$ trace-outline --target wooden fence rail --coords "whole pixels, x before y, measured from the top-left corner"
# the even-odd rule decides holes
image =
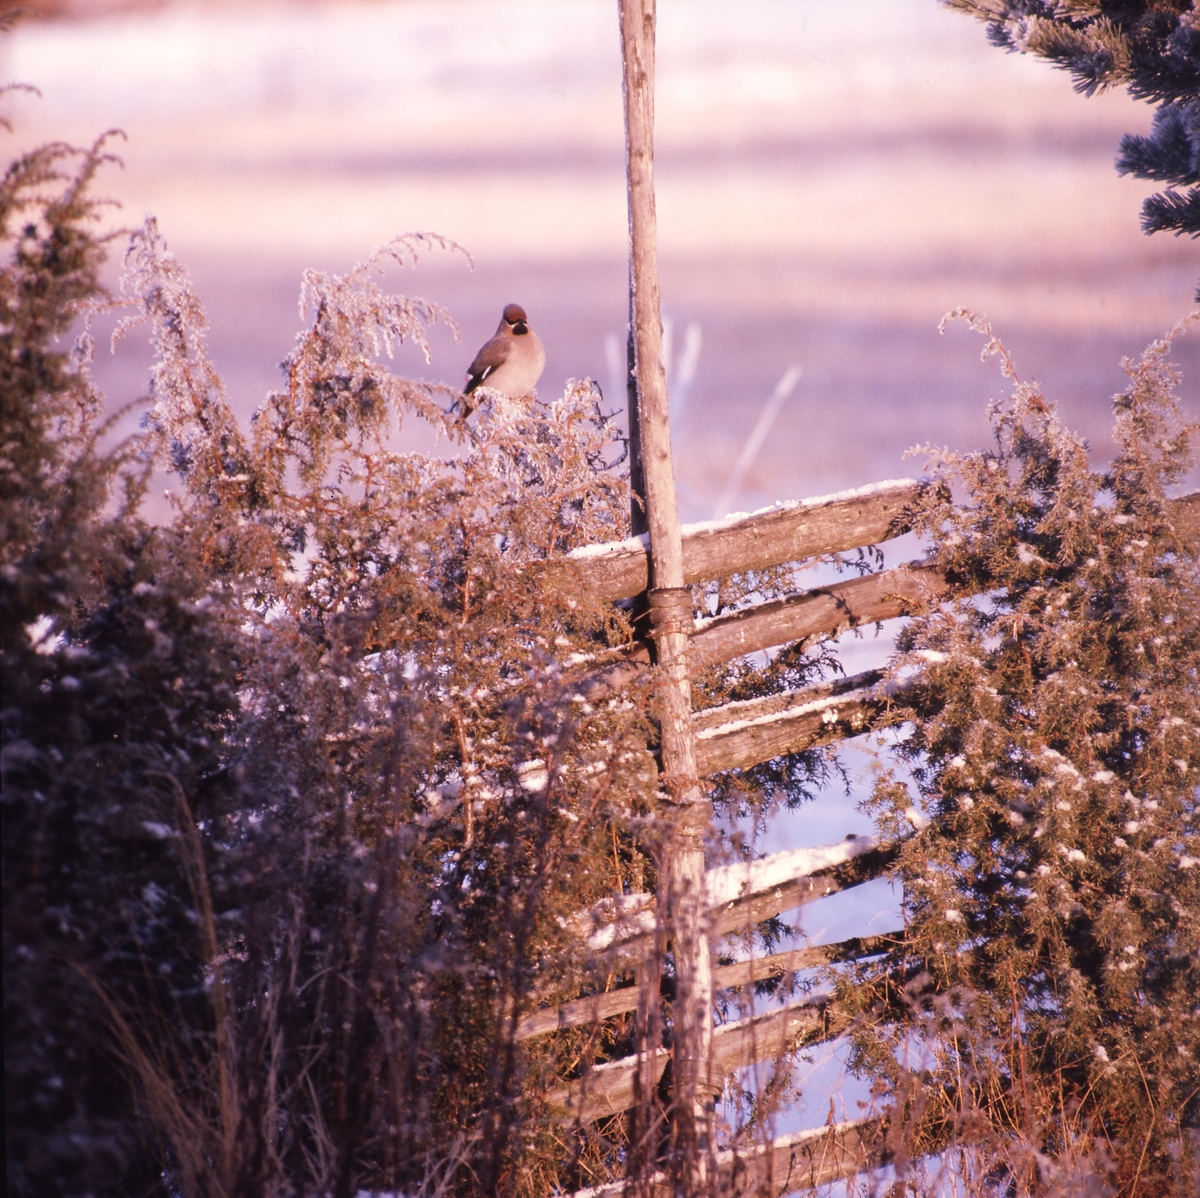
[[[710,938],[741,932],[774,915],[884,875],[898,856],[898,845],[882,845],[872,837],[857,837],[820,848],[789,850],[752,861],[714,867],[705,874],[708,903],[707,927]],[[609,897],[575,916],[570,924],[593,953],[637,961],[650,953],[657,910],[656,896],[649,892]]]
[[[880,935],[852,938],[838,943],[792,950],[715,967],[713,971],[714,990],[740,987],[768,979],[781,979],[788,975],[828,964],[857,960],[886,951],[898,942],[901,932],[896,931]],[[518,1041],[624,1014],[637,1009],[640,995],[638,985],[629,985],[621,988],[578,999],[532,1013],[519,1022],[515,1035]]]
[[[747,654],[888,619],[922,613],[948,594],[947,580],[930,563],[918,560],[884,571],[831,584],[698,622],[689,643],[691,669],[695,670]],[[592,702],[640,677],[651,661],[649,650],[641,641],[611,652],[609,662],[594,661],[578,688]],[[1172,501],[1171,508],[1179,535],[1190,542],[1200,535],[1200,491]],[[750,559],[734,555],[744,551],[745,531],[738,527],[738,538],[724,547],[737,571],[752,568],[742,563]],[[629,541],[594,547],[619,555],[628,553]],[[597,583],[575,580],[578,589],[608,585],[602,573]],[[801,506],[792,515],[797,524],[808,516],[809,509]],[[706,535],[718,540],[729,530],[719,529]],[[832,506],[846,501],[837,499],[824,502]],[[903,521],[895,526],[900,531],[907,531]]]
[[[918,560],[902,566],[802,592],[717,617],[698,620],[690,639],[689,665],[693,671],[740,656],[897,617],[922,613],[947,593],[945,578],[930,565]],[[577,688],[592,703],[639,678],[650,665],[650,650],[639,641],[610,653],[608,663],[591,666]]]
[[[692,640],[691,664],[694,670],[768,648],[927,610],[948,591],[945,578],[929,564],[917,561],[889,570],[866,575],[789,596],[710,619],[698,621]]]
[[[907,713],[902,686],[883,682],[880,672],[872,671],[827,685],[796,691],[787,691],[706,710],[696,714],[698,765],[708,775],[735,768],[746,768],[785,755],[850,738],[903,719]]]
[[[753,514],[682,526],[682,540],[685,582],[690,584],[871,545],[902,535],[912,527],[909,513],[934,484],[925,481],[899,480],[827,497],[786,502]],[[597,601],[613,601],[635,597],[647,588],[649,577],[649,539],[644,535],[623,541],[583,547],[548,566],[558,584],[589,591]]]
[[[723,1151],[717,1154],[719,1192],[726,1194],[786,1194],[802,1189],[813,1190],[850,1177],[885,1167],[894,1160],[886,1122],[877,1118],[842,1122],[785,1135],[768,1144]],[[576,1192],[574,1198],[623,1198],[626,1182],[616,1182]],[[658,1174],[650,1179],[649,1191],[653,1198],[674,1198],[674,1189],[667,1175]]]
[[[879,544],[911,531],[914,506],[943,484],[922,480],[899,480],[827,497],[785,502],[752,514],[682,526],[685,581],[690,584]],[[583,547],[543,567],[568,589],[590,592],[600,602],[637,597],[648,585],[648,547],[646,535],[621,541]],[[1170,501],[1179,534],[1192,541],[1200,532],[1200,490]]]
[[[806,998],[779,1009],[726,1024],[713,1030],[710,1066],[713,1077],[723,1078],[739,1068],[761,1061],[774,1060],[799,1047],[832,1039],[843,1029],[830,1026],[826,1010],[826,998]],[[633,1107],[637,1101],[637,1079],[645,1060],[637,1054],[600,1064],[551,1094],[551,1104],[562,1108],[566,1119],[572,1122],[586,1123],[618,1114]],[[650,1075],[656,1082],[661,1078],[670,1055],[664,1048],[654,1058]]]

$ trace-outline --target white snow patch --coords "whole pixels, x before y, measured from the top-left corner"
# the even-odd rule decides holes
[[[62,648],[64,640],[61,634],[54,631],[54,618],[48,615],[42,615],[32,622],[26,625],[24,630],[36,653],[43,655],[52,655]]]
[[[737,719],[698,731],[696,739],[705,739],[728,734],[753,726],[761,726],[809,713],[824,712],[822,719],[826,723],[834,723],[838,718],[838,705],[853,700],[853,692],[826,696],[795,705],[762,716]],[[729,703],[727,708],[734,709],[740,704]],[[745,700],[746,706],[759,701]]]
[[[795,500],[780,501],[752,512],[737,512],[713,519],[684,525],[681,531],[684,538],[721,531],[744,521],[758,518],[778,512],[821,506],[882,493],[890,490],[907,488],[914,485],[915,479],[891,480],[826,495]]]
[[[649,534],[645,533],[616,542],[608,542],[583,546],[570,551],[566,557],[575,560],[583,560],[629,552],[638,552],[649,553]]]
[[[535,759],[520,764],[516,768],[519,784],[524,790],[530,793],[538,793],[544,791],[548,784],[549,777],[546,762],[540,759]]]

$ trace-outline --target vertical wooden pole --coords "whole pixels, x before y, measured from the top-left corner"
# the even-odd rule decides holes
[[[650,545],[650,630],[662,679],[657,694],[661,732],[662,784],[675,806],[675,825],[666,859],[667,910],[676,974],[672,1070],[674,1090],[672,1127],[677,1186],[690,1196],[707,1190],[712,1020],[712,981],[704,884],[704,839],[711,813],[697,779],[687,654],[692,615],[690,594],[684,583],[682,544],[671,453],[658,281],[653,159],[655,0],[619,0],[623,59],[631,261],[631,318],[634,365],[637,437],[632,446],[639,459],[632,472],[636,484],[640,464]]]

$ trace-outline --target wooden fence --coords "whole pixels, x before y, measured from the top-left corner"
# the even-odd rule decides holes
[[[785,955],[713,969],[711,941],[809,901],[883,875],[895,859],[897,847],[853,840],[820,852],[778,854],[731,873],[728,867],[704,871],[705,804],[701,778],[849,737],[905,717],[904,695],[874,672],[828,685],[695,712],[691,708],[690,670],[874,621],[924,612],[947,592],[947,580],[923,561],[831,585],[692,625],[688,585],[874,545],[906,532],[925,483],[895,481],[829,499],[781,505],[750,516],[680,529],[672,464],[658,285],[653,167],[655,0],[619,0],[630,236],[629,434],[635,539],[586,548],[546,566],[546,584],[610,602],[645,595],[646,640],[579,665],[578,691],[592,701],[631,683],[654,662],[664,788],[674,806],[675,840],[656,896],[620,896],[577,918],[593,949],[635,964],[650,957],[660,908],[672,939],[676,992],[672,1033],[673,1151],[684,1191],[700,1193],[718,1187],[755,1188],[765,1180],[777,1193],[812,1186],[888,1162],[886,1129],[868,1120],[789,1138],[747,1153],[718,1155],[714,1179],[702,1144],[706,1094],[730,1071],[839,1033],[818,998],[714,1030],[711,992],[775,972],[812,967],[818,957]],[[661,1078],[669,1054],[654,1046],[649,1056],[606,1062],[560,1088],[554,1097],[568,1120],[581,1124],[630,1109],[640,1088]],[[526,1018],[518,1034],[529,1038],[639,1008],[637,986],[626,992],[589,996]],[[828,961],[881,950],[883,942],[861,939],[821,950]],[[1177,502],[1178,524],[1194,535],[1200,520],[1200,494]]]
[[[820,500],[779,505],[762,513],[682,529],[686,579],[693,583],[878,544],[910,531],[910,515],[930,484],[904,480]],[[692,712],[698,776],[702,778],[844,739],[906,718],[904,688],[886,684],[880,670],[831,683]],[[928,563],[917,561],[697,622],[689,637],[692,668],[882,620],[921,613],[948,594],[948,582]],[[790,850],[751,862],[710,868],[705,875],[706,929],[710,944],[809,902],[886,875],[899,847],[856,837],[821,849]],[[779,1193],[843,1178],[890,1162],[881,1124],[865,1120],[798,1134],[741,1152],[717,1154],[721,1186],[768,1183]],[[745,1066],[835,1038],[845,1030],[832,1018],[823,995],[810,995],[779,1009],[710,1029],[710,1069],[718,1080]],[[661,1080],[671,1052],[659,1047],[648,1061],[632,1056],[597,1065],[551,1095],[567,1123],[580,1126],[633,1108],[640,1087]],[[594,953],[629,972],[651,956],[660,896],[617,895],[576,916],[576,929]],[[555,584],[607,602],[631,598],[647,585],[648,548],[643,537],[588,547],[548,566]],[[716,990],[885,952],[903,935],[896,931],[714,967],[711,980]],[[643,1000],[638,984],[535,1011],[520,1021],[516,1035],[520,1041],[629,1013]],[[650,665],[649,649],[636,643],[578,665],[580,688],[591,697],[612,693],[639,677]],[[1200,491],[1173,502],[1176,529],[1188,539],[1200,538]],[[615,1198],[619,1185],[583,1192]]]

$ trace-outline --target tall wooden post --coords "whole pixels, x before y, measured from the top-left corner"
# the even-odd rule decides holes
[[[631,412],[634,455],[633,480],[644,484],[645,517],[650,539],[649,630],[663,679],[656,693],[661,730],[662,785],[675,806],[675,825],[666,857],[667,908],[676,976],[672,1072],[674,1089],[672,1114],[677,1184],[690,1196],[707,1190],[709,1108],[711,1100],[712,974],[706,923],[704,839],[712,813],[697,779],[687,654],[692,615],[690,591],[684,585],[683,555],[670,442],[657,265],[653,155],[655,0],[619,0],[623,58],[631,261],[631,313],[636,409]]]

